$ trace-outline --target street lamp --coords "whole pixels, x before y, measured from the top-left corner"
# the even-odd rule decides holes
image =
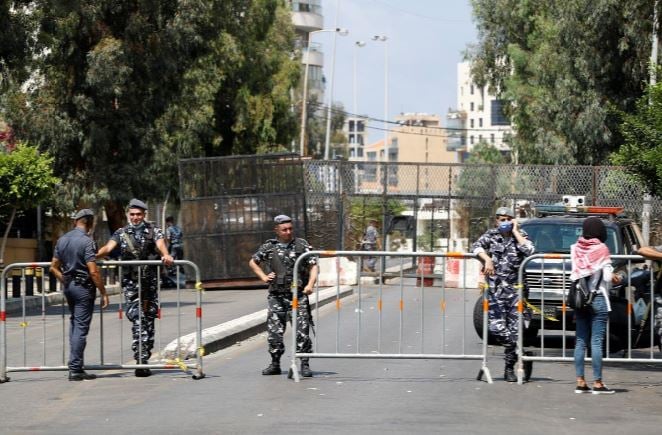
[[[384,35],[376,35],[372,37],[373,42],[374,41],[384,42],[384,119],[383,123],[384,127],[384,152],[386,158],[387,152],[389,131],[388,120],[388,37]]]
[[[301,156],[305,156],[305,151],[304,147],[305,141],[306,121],[307,111],[307,98],[308,78],[310,59],[310,51],[312,36],[313,34],[327,32],[334,32],[343,36],[345,36],[349,33],[347,29],[341,28],[335,28],[333,29],[325,29],[314,31],[308,33],[305,62],[305,68],[303,86],[302,112],[301,119],[300,146],[300,152]],[[334,45],[334,51],[335,49],[335,43]]]
[[[357,54],[358,48],[364,47],[367,43],[363,41],[356,41],[355,46],[353,60],[353,113],[355,117],[358,115],[357,100]]]

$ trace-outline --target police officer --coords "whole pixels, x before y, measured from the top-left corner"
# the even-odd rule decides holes
[[[271,364],[262,371],[262,375],[277,375],[281,373],[280,366],[280,359],[285,349],[283,339],[287,320],[290,315],[292,300],[292,293],[291,286],[293,279],[295,263],[298,257],[312,249],[310,245],[303,239],[294,237],[292,219],[285,215],[279,215],[274,218],[276,238],[267,240],[252,257],[248,265],[262,281],[269,284],[267,330],[268,328],[268,349],[272,359]],[[313,287],[318,275],[318,268],[316,258],[308,257],[303,263],[298,276],[298,312],[296,329],[297,341],[297,352],[308,353],[312,351],[312,343],[308,333],[312,322],[309,304],[308,295],[313,292]],[[301,363],[301,374],[305,377],[312,377],[312,372],[307,358],[302,358]],[[261,266],[265,266],[267,271],[262,270]]]
[[[165,221],[166,225],[165,233],[165,237],[167,244],[169,254],[173,257],[174,260],[180,260],[184,258],[182,238],[183,240],[183,234],[181,228],[176,224],[173,216],[168,216]],[[177,267],[167,267],[164,281],[169,286],[176,287],[177,271]]]
[[[53,274],[64,286],[64,295],[71,311],[69,338],[70,343],[69,370],[69,381],[93,380],[97,376],[93,374],[89,374],[84,371],[84,353],[88,331],[91,323],[96,295],[96,288],[100,291],[102,301],[101,308],[107,308],[109,301],[108,296],[95,261],[95,255],[96,247],[94,242],[88,235],[93,226],[94,220],[94,213],[89,209],[83,209],[74,214],[75,228],[64,235],[57,242],[52,260],[50,269]]]
[[[158,275],[156,266],[123,266],[122,287],[126,303],[125,308],[127,318],[132,322],[132,333],[133,337],[132,348],[137,365],[148,364],[154,342],[154,324],[158,311]],[[145,220],[147,207],[144,202],[133,198],[128,205],[127,215],[129,223],[115,232],[105,246],[95,255],[99,258],[109,255],[115,247],[120,246],[120,260],[152,260],[160,257],[167,266],[173,265],[173,259],[168,252],[164,239],[163,231]],[[151,376],[150,368],[137,368],[134,376],[141,377]],[[140,282],[137,281],[140,270]]]
[[[534,253],[534,246],[525,231],[518,228],[514,213],[508,207],[501,207],[496,210],[496,228],[490,229],[479,238],[472,246],[473,251],[483,262],[483,270],[488,286],[487,292],[489,330],[499,341],[504,346],[505,364],[504,379],[509,382],[517,382],[514,367],[517,360],[516,348],[518,335],[518,293],[515,287],[518,279],[518,271],[523,259]],[[527,364],[525,369],[530,377],[531,365]]]

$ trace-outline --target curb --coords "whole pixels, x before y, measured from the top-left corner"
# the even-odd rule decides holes
[[[203,330],[202,335],[202,345],[205,355],[209,354],[233,345],[240,341],[266,331],[267,309],[258,311]],[[171,342],[163,348],[162,357],[168,359],[188,359],[196,357],[196,332],[181,337]],[[351,286],[345,285],[338,288],[329,288],[319,291],[319,303],[314,295],[310,297],[311,308],[315,308],[319,304],[320,307],[335,301],[337,296],[341,298],[354,294]]]
[[[8,314],[22,313],[23,303],[25,303],[25,312],[39,310],[42,308],[42,298],[44,301],[44,306],[59,305],[66,302],[66,301],[62,292],[50,292],[52,293],[38,294],[31,296],[23,296],[20,298],[5,299],[5,312]],[[120,289],[119,285],[106,286],[107,295],[115,295],[120,293]]]

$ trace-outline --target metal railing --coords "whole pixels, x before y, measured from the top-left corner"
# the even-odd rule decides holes
[[[67,316],[66,301],[63,295],[57,307],[49,304],[45,290],[38,296],[29,295],[22,291],[20,295],[21,302],[20,313],[14,317],[7,312],[7,275],[13,271],[20,270],[20,275],[25,278],[26,270],[45,269],[51,263],[15,263],[7,265],[1,273],[0,284],[0,383],[8,381],[7,372],[67,371]],[[187,303],[194,306],[197,357],[194,363],[186,362],[179,357],[148,364],[132,364],[124,363],[124,331],[128,322],[123,321],[123,293],[120,288],[117,315],[114,322],[119,331],[118,337],[110,337],[107,333],[107,327],[114,319],[108,320],[110,310],[98,309],[98,315],[93,317],[93,322],[98,322],[99,340],[95,345],[99,350],[99,363],[85,364],[85,370],[107,370],[149,368],[160,369],[195,370],[194,379],[204,378],[203,366],[202,333],[202,288],[199,269],[193,262],[186,260],[176,260],[173,265],[190,267],[193,271],[195,278],[195,301]],[[158,282],[157,293],[160,303],[156,317],[158,321],[157,340],[155,344],[155,352],[161,352],[161,339],[170,333],[176,333],[177,349],[181,348],[178,341],[182,335],[183,299],[184,290],[180,286],[180,267],[175,267],[177,278],[175,291],[174,312],[168,311],[164,313],[161,299],[162,291],[160,278]],[[139,266],[153,266],[157,268],[157,277],[161,276],[163,263],[157,260],[137,261],[104,261],[99,263],[102,269],[115,266],[122,277],[123,268]],[[120,361],[113,363],[107,363],[106,341],[113,341],[120,347],[112,355]],[[38,314],[28,307],[28,301],[35,298],[41,298],[41,307]],[[163,320],[172,317],[175,324],[168,324],[169,332],[163,333]],[[138,273],[138,290],[140,300],[142,291],[141,269],[137,267]],[[12,342],[8,340],[8,324],[14,320],[10,327],[21,330],[12,329]],[[36,323],[41,324],[41,335],[32,326]],[[55,352],[46,346],[59,343]],[[8,365],[8,355],[12,355],[14,365]],[[41,353],[41,360],[37,362],[34,357],[35,353]],[[139,354],[142,350],[142,340],[138,340]],[[57,363],[53,364],[52,354],[56,354]],[[45,281],[47,274],[41,272],[41,279]],[[37,350],[35,344],[41,344],[41,351]],[[141,308],[139,316],[144,315]],[[43,281],[42,288],[46,288]]]
[[[336,299],[335,342],[324,351],[318,350],[323,346],[318,341],[320,329],[327,326],[321,323],[318,306],[315,315],[317,329],[312,353],[297,352],[297,335],[296,326],[292,326],[291,370],[295,381],[299,381],[299,374],[296,363],[297,359],[306,358],[403,359],[433,359],[478,360],[483,362],[478,375],[479,381],[484,375],[488,383],[493,383],[487,364],[487,339],[482,340],[480,353],[467,353],[467,319],[471,314],[467,315],[467,262],[476,258],[476,254],[427,252],[344,251],[311,251],[299,256],[293,270],[298,271],[301,264],[311,256],[340,258],[349,256],[358,258],[356,305],[353,311],[355,319],[347,309],[343,315],[340,300],[340,276],[336,281],[337,294]],[[464,262],[463,275],[457,286],[462,295],[460,306],[462,321],[461,336],[453,335],[452,342],[447,338],[446,325],[449,310],[446,273],[436,274],[424,266],[427,262],[420,262],[415,272],[406,270],[408,265],[412,268],[412,258],[440,258],[442,271],[446,271],[449,261]],[[418,352],[404,352],[405,332],[407,316],[417,318]],[[355,353],[341,352],[341,325],[346,322],[354,323],[354,335],[345,346],[355,346]],[[292,325],[296,325],[299,312],[299,276],[296,272],[292,285]],[[385,322],[398,322],[397,337],[390,332],[390,339],[397,342],[397,351],[389,351],[384,344]],[[378,257],[382,264],[373,273],[359,271],[365,257]],[[376,314],[365,315],[363,303],[366,297],[376,297]],[[377,280],[377,294],[372,289],[366,292],[360,278],[366,275]],[[483,293],[483,337],[488,337],[487,304]],[[426,338],[432,335],[438,352],[428,352],[425,347],[430,345]],[[417,286],[405,285],[405,278],[416,278]],[[387,259],[400,261],[388,268],[383,264]],[[387,306],[398,311],[396,320],[392,309],[385,320]],[[460,342],[456,352],[447,351],[451,345],[456,345],[459,338]],[[395,279],[395,285],[385,285],[385,279]],[[438,307],[436,316],[430,315],[429,308]],[[435,277],[440,283],[437,289],[433,286]],[[431,306],[427,303],[431,300],[435,300]],[[430,335],[431,328],[435,333]],[[372,340],[371,344],[365,341]]]
[[[525,361],[568,362],[574,361],[573,349],[568,347],[567,341],[574,338],[574,329],[573,325],[574,311],[567,303],[568,290],[571,284],[570,276],[571,266],[569,254],[536,254],[526,258],[521,265],[518,277],[518,287],[521,302],[527,285],[525,277],[530,280],[534,277],[536,282],[541,285],[535,289],[539,292],[539,300],[519,304],[518,368],[517,373],[519,384],[523,381],[523,365]],[[624,272],[627,274],[623,281],[610,290],[610,301],[611,309],[606,331],[605,349],[607,356],[602,362],[635,363],[662,363],[662,357],[655,354],[656,340],[660,339],[655,332],[656,312],[662,313],[661,299],[656,303],[655,282],[655,273],[646,266],[634,268],[633,263],[645,264],[646,259],[638,255],[611,255],[612,263],[620,262],[614,273]],[[525,322],[525,313],[528,309],[533,312],[531,322],[540,324],[539,355],[528,354],[524,352]],[[547,348],[546,343],[560,339],[561,347]],[[554,282],[553,288],[546,288],[544,284]],[[621,352],[621,357],[609,356],[617,352]],[[634,308],[645,304],[645,309]],[[585,362],[591,361],[591,357],[586,357]]]

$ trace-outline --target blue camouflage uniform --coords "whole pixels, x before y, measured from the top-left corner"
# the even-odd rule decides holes
[[[375,226],[371,224],[366,228],[362,242],[362,250],[367,251],[377,251],[377,242],[379,234]],[[373,256],[369,256],[371,257],[366,257],[365,266],[369,271],[374,272],[376,267],[377,258]]]
[[[122,286],[126,304],[125,308],[126,316],[132,323],[132,333],[133,337],[132,348],[136,362],[140,364],[146,364],[151,356],[151,352],[154,342],[154,327],[155,319],[158,315],[159,306],[157,289],[158,285],[158,279],[157,266],[136,266],[130,267],[122,266]],[[121,260],[151,260],[161,258],[156,245],[156,241],[164,238],[163,231],[149,222],[144,222],[137,226],[128,225],[119,229],[110,238],[117,243],[121,251]],[[138,280],[139,270],[140,272],[140,286]],[[142,314],[140,309],[142,304]]]
[[[95,261],[96,246],[93,240],[82,230],[78,228],[74,228],[59,239],[54,250],[54,255],[61,263],[61,270],[65,280],[64,289],[64,294],[71,312],[69,338],[70,345],[69,368],[71,373],[83,373],[84,359],[84,352],[93,312],[96,295],[96,289],[89,275],[87,263]]]
[[[505,236],[496,228],[492,228],[482,235],[472,246],[473,253],[477,254],[484,252],[491,257],[495,271],[494,275],[485,277],[488,287],[487,299],[489,305],[488,312],[489,330],[500,342],[504,346],[504,350],[506,366],[513,366],[517,360],[516,349],[518,334],[518,314],[517,310],[518,294],[516,286],[518,279],[518,270],[523,260],[534,253],[534,245],[530,241],[523,244],[518,244],[514,236]],[[524,238],[528,238],[527,232],[519,228],[520,233]]]
[[[172,225],[166,228],[166,235],[168,242],[168,247],[169,253],[175,260],[179,260],[183,259],[183,242],[182,244],[183,235],[182,231],[180,227],[176,225]]]
[[[298,257],[313,249],[306,240],[299,238],[294,238],[290,243],[281,243],[276,239],[271,239],[265,242],[252,257],[255,263],[259,265],[266,265],[269,271],[275,272],[277,276],[269,285],[267,326],[268,332],[268,350],[272,357],[278,359],[285,351],[283,337],[287,322],[290,317],[292,301],[292,293],[291,286],[293,279],[295,263]],[[309,330],[312,323],[308,296],[303,293],[304,286],[308,283],[310,268],[318,262],[315,257],[308,257],[300,267],[298,278],[298,312],[296,329],[297,333],[297,352],[308,353],[312,351],[312,342],[309,335]],[[279,260],[280,266],[274,263]],[[278,260],[274,260],[277,256]]]

